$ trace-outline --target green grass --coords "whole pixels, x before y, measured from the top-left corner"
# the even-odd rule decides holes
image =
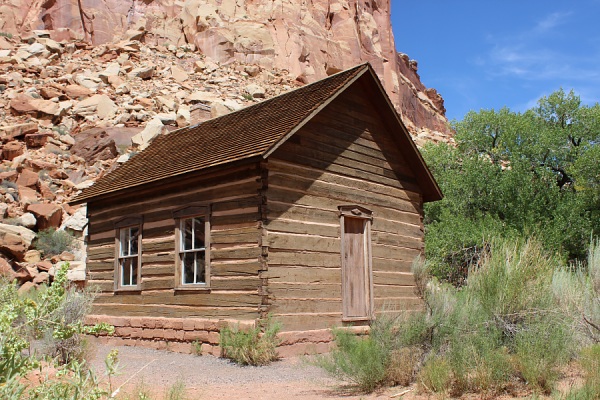
[[[277,336],[281,326],[269,318],[260,326],[243,330],[236,326],[223,328],[220,333],[220,344],[223,356],[232,360],[241,365],[266,365],[278,359],[276,349],[279,342]]]

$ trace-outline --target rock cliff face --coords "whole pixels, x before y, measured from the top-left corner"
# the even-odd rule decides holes
[[[391,26],[389,0],[112,0],[0,0],[0,31],[16,34],[34,30],[49,30],[53,39],[58,41],[72,39],[85,40],[97,45],[121,39],[140,39],[151,45],[187,45],[222,65],[234,62],[258,65],[263,68],[287,69],[299,82],[310,82],[368,60],[382,79],[388,93],[418,142],[425,140],[451,140],[451,133],[447,125],[442,97],[433,89],[427,89],[421,82],[417,72],[417,64],[405,55],[396,52]]]

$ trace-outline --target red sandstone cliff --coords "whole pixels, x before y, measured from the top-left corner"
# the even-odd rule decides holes
[[[221,64],[236,60],[240,62],[289,70],[299,81],[310,82],[365,61],[370,61],[384,83],[389,95],[417,140],[447,140],[451,133],[447,125],[442,97],[433,89],[427,89],[420,80],[415,62],[409,60],[408,56],[397,52],[391,27],[389,0],[133,0],[0,0],[0,31],[16,34],[39,29],[50,30],[53,40],[84,39],[96,45],[113,41],[121,37],[142,36],[147,43],[181,45],[185,43],[193,44],[196,49]]]

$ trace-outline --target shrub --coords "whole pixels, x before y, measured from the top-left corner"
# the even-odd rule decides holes
[[[239,325],[232,328],[228,327],[223,328],[220,333],[220,343],[223,357],[228,358],[241,365],[266,365],[277,359],[277,355],[276,348],[279,342],[277,336],[281,327],[279,323],[274,322],[269,318],[260,326],[245,330],[240,330]]]
[[[387,365],[390,359],[391,349],[386,349],[371,336],[361,338],[350,332],[343,330],[335,330],[334,335],[336,347],[329,355],[324,357],[319,360],[319,364],[329,373],[339,378],[350,381],[361,391],[369,393],[384,383],[387,375]]]
[[[381,312],[373,323],[369,337],[359,338],[345,331],[335,331],[336,349],[319,363],[331,373],[353,383],[364,392],[387,384],[406,384],[414,378],[424,390],[456,396],[471,392],[492,396],[519,385],[540,393],[550,393],[563,368],[575,357],[581,347],[595,341],[593,328],[600,313],[595,307],[600,298],[597,294],[599,272],[600,248],[596,242],[591,245],[587,264],[567,269],[560,258],[546,252],[536,240],[494,239],[480,256],[477,266],[472,266],[464,285],[459,288],[431,277],[431,265],[422,261],[415,263],[413,270],[416,281],[416,293],[424,299],[426,310],[390,317],[388,312]],[[582,356],[582,363],[594,357]],[[590,391],[588,384],[582,391]]]
[[[66,364],[74,360],[81,361],[85,360],[89,350],[87,343],[81,335],[73,335],[69,337],[61,337],[64,335],[56,335],[51,326],[44,332],[42,349],[45,354],[57,359],[62,364]],[[73,290],[69,290],[65,294],[64,300],[60,305],[52,314],[53,319],[61,321],[66,324],[77,324],[81,322],[91,309],[92,303],[94,298],[94,294],[88,291],[81,292]]]
[[[36,239],[35,248],[43,252],[45,256],[49,256],[61,254],[64,251],[72,251],[74,245],[75,239],[71,234],[64,230],[58,230],[51,228],[38,232],[37,241]]]
[[[450,365],[447,359],[434,354],[428,358],[419,374],[419,384],[428,391],[432,392],[443,393],[449,389],[452,378]]]
[[[334,337],[336,346],[330,354],[319,359],[316,363],[336,377],[349,381],[359,390],[363,392],[371,392],[380,386],[394,384],[408,385],[412,380],[415,372],[422,359],[423,350],[420,345],[427,329],[421,313],[412,314],[399,314],[395,315],[386,310],[372,323],[369,335],[365,337],[358,337],[349,331],[341,329],[334,330]]]
[[[390,354],[390,359],[386,371],[386,376],[385,380],[387,384],[393,385],[408,386],[413,382],[414,378],[422,359],[423,351],[420,347],[404,347],[393,350]]]
[[[98,399],[104,392],[99,388],[97,380],[93,373],[86,368],[84,363],[66,353],[59,354],[58,358],[43,358],[38,353],[30,351],[32,340],[38,339],[51,332],[52,337],[57,340],[68,340],[83,333],[112,332],[112,328],[105,324],[100,324],[93,327],[83,326],[81,307],[74,305],[81,303],[72,300],[73,292],[67,289],[67,264],[57,271],[53,284],[32,297],[19,296],[16,283],[2,282],[0,286],[0,398],[9,399],[30,398],[34,399],[59,398]],[[44,378],[40,384],[34,387],[29,386],[26,378],[34,369],[38,369]],[[51,376],[46,372],[55,369]],[[74,309],[79,311],[65,311]]]

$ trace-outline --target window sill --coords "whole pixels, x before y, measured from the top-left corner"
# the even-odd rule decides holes
[[[130,287],[132,288],[126,287],[118,288],[114,290],[114,294],[140,294],[142,291],[141,287],[136,287],[138,286],[134,287]]]
[[[174,288],[175,293],[180,292],[204,292],[209,293],[211,292],[211,288],[207,286],[201,285],[195,286],[197,285],[187,285],[185,286],[178,286]]]
[[[374,317],[364,316],[366,317],[344,317],[342,318],[342,322],[369,322],[375,319]]]

